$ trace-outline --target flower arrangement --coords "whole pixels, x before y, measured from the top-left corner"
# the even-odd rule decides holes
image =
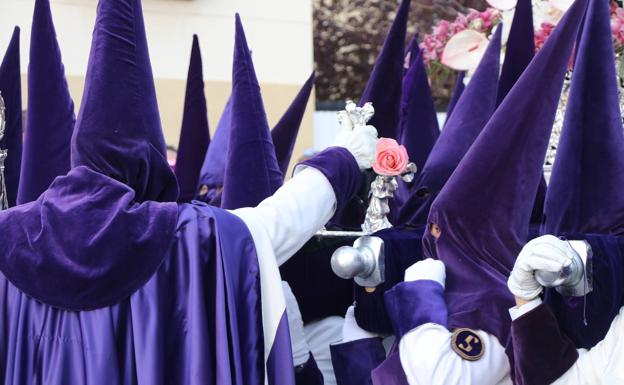
[[[497,8],[488,8],[482,12],[471,10],[466,14],[458,14],[454,21],[441,20],[433,29],[432,33],[425,35],[421,44],[423,51],[423,58],[428,69],[429,76],[433,89],[442,89],[446,86],[449,79],[453,74],[453,70],[468,70],[477,65],[487,45],[487,38],[491,33],[493,29],[502,19],[502,14]],[[461,54],[465,51],[466,55]]]
[[[490,6],[484,11],[469,10],[467,14],[459,14],[453,22],[443,20],[435,25],[431,34],[425,35],[421,45],[431,81],[435,83],[440,76],[444,82],[452,70],[466,71],[471,72],[476,68],[484,52],[494,27],[504,20],[506,29],[510,28],[514,10],[517,0],[487,0]],[[534,38],[536,51],[542,47],[567,9],[572,4],[573,0],[533,0]],[[624,54],[624,9],[618,5],[615,1],[611,1],[611,24],[615,53],[619,56]]]

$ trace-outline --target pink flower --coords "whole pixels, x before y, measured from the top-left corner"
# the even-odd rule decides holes
[[[488,40],[484,34],[473,30],[464,30],[451,38],[446,45],[443,52],[441,62],[445,65],[451,68],[462,71],[470,71],[475,69],[479,63],[483,54],[487,48]]]
[[[387,176],[396,176],[402,174],[406,169],[409,160],[406,148],[403,146],[398,144],[394,139],[384,138],[379,138],[376,149],[376,160],[373,162],[372,167],[377,174]]]
[[[535,47],[536,51],[539,51],[542,47],[547,39],[550,35],[554,29],[555,26],[549,23],[543,23],[542,22],[541,27],[538,31],[535,32]]]

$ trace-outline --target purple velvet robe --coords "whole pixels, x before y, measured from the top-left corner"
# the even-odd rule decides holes
[[[206,205],[147,202],[140,204],[133,201],[134,193],[129,187],[82,166],[57,179],[37,201],[0,213],[0,220],[8,232],[0,246],[0,320],[0,377],[6,384],[212,384],[264,384],[264,367],[259,268],[254,244],[245,224],[232,214]],[[267,373],[269,378],[279,376],[281,383],[295,383],[291,373]],[[291,354],[287,337],[286,345],[275,342],[274,347],[287,346],[286,353]],[[278,361],[283,358],[279,352],[272,351]],[[62,231],[67,225],[75,232]]]

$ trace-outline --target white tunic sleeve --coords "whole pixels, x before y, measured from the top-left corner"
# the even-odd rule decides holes
[[[266,199],[254,208],[244,208],[230,211],[244,221],[253,239],[257,254],[260,273],[265,363],[268,360],[281,319],[285,316],[286,308],[278,266],[285,262],[319,229],[330,219],[334,212],[337,203],[334,191],[329,181],[320,171],[310,167],[299,167],[300,171],[291,180],[286,183],[272,196]]]
[[[552,384],[555,385],[607,385],[624,384],[624,306],[613,321],[609,330],[605,338],[590,350],[582,349],[578,349],[579,357],[573,366],[561,377]]]
[[[311,167],[298,167],[296,175],[282,186],[274,195],[264,200],[256,208],[245,208],[233,210],[233,214],[241,218],[245,222],[252,233],[262,231],[269,240],[274,251],[278,265],[282,265],[298,250],[320,229],[327,223],[334,213],[337,203],[334,191],[329,181],[321,172]]]
[[[443,326],[432,323],[427,323],[416,328],[403,336],[399,344],[399,353],[402,366],[410,385],[469,385],[473,384],[488,385],[508,385],[512,384],[510,376],[510,365],[504,349],[496,337],[483,331],[475,331],[481,339],[485,350],[483,355],[478,361],[469,361],[464,359],[452,350],[451,345],[452,333]]]

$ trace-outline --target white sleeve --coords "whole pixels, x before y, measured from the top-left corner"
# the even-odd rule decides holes
[[[530,301],[519,307],[514,307],[509,309],[509,313],[512,321],[516,320],[516,319],[525,314],[533,310],[539,306],[543,301],[538,297]]]
[[[478,361],[469,361],[464,359],[452,350],[451,345],[452,333],[442,326],[434,323],[427,323],[416,328],[403,336],[399,344],[399,352],[401,364],[410,385],[469,385],[473,384],[488,385],[511,384],[509,361],[503,348],[496,337],[482,331],[475,331],[481,339],[485,350],[483,355]]]
[[[620,312],[612,322],[611,326],[605,338],[590,350],[582,349],[578,349],[579,357],[575,363],[566,373],[553,383],[553,385],[599,385],[624,384],[624,349],[622,337],[624,333],[624,308],[620,308]]]
[[[311,167],[300,167],[296,169],[296,174],[270,197],[264,200],[256,208],[243,208],[231,211],[247,224],[250,231],[263,231],[270,241],[275,254],[278,266],[283,264],[297,251],[320,229],[331,219],[337,204],[335,193],[328,179],[319,171]]]

